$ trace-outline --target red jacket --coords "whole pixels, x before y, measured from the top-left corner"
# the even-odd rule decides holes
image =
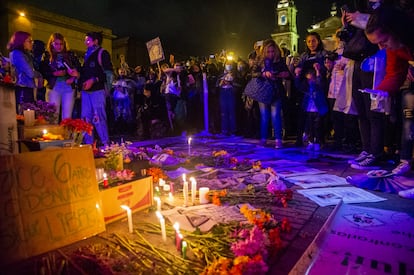
[[[395,94],[403,84],[407,76],[409,66],[408,61],[413,60],[413,57],[409,49],[405,47],[394,50],[386,49],[386,63],[385,74],[384,78],[381,82],[375,89],[385,91],[391,94]]]

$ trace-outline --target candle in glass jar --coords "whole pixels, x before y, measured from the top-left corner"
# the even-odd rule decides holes
[[[209,188],[207,187],[201,187],[199,190],[199,196],[200,204],[208,204],[209,202],[209,198],[207,197],[209,192]]]

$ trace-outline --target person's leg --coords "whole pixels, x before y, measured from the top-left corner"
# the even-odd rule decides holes
[[[106,106],[106,98],[104,89],[99,91],[95,91],[91,93],[92,106],[93,110],[93,117],[92,121],[96,130],[97,133],[103,145],[107,144],[111,143],[110,142],[107,123]]]
[[[269,116],[270,116],[269,106],[261,102],[258,102],[260,113],[260,138],[262,143],[266,143],[266,142],[268,135]]]
[[[275,101],[277,102],[272,103],[271,108],[271,112],[272,124],[274,131],[274,135],[276,140],[281,140],[282,138],[282,101],[280,100]]]
[[[61,91],[61,98],[62,105],[61,114],[62,120],[67,118],[71,118],[73,110],[75,99],[74,95],[75,97],[74,91],[71,86],[66,84],[65,86],[62,86]]]
[[[55,104],[56,108],[56,118],[54,122],[55,123],[57,123],[59,119],[61,103],[62,99],[60,91],[57,89],[56,88],[56,84],[54,88],[55,89],[47,89],[46,94],[46,100],[47,102]]]

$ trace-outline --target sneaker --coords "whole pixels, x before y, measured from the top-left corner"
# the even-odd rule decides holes
[[[320,150],[320,144],[319,143],[315,143],[313,146],[313,150],[317,152],[321,151]]]
[[[348,164],[356,164],[362,161],[370,154],[365,151],[362,151],[358,156],[358,157],[354,159],[348,160]]]
[[[404,198],[410,199],[414,199],[414,188],[411,188],[411,189],[399,191],[398,194],[400,196]]]
[[[411,167],[409,162],[405,160],[401,160],[400,164],[395,168],[392,171],[393,174],[396,175],[402,175],[406,173],[411,170]]]
[[[309,142],[306,148],[306,150],[312,151],[313,149],[314,151],[314,144],[310,142]]]
[[[282,140],[280,139],[276,139],[275,142],[275,149],[279,149],[283,147]]]
[[[374,164],[378,163],[377,162],[377,158],[374,155],[370,154],[369,154],[365,159],[357,163],[350,164],[352,165],[350,166],[355,169],[362,170],[375,170],[380,168]]]

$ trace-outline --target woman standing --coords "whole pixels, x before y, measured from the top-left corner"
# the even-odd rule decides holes
[[[40,86],[43,81],[39,72],[35,71],[33,65],[33,59],[31,53],[33,46],[33,41],[30,33],[22,31],[16,31],[11,37],[7,45],[7,48],[10,52],[10,61],[16,77],[15,89],[16,105],[16,113],[21,114],[23,110],[20,110],[21,104],[26,102],[33,103],[35,102],[34,90],[39,82]]]
[[[261,144],[264,146],[268,137],[269,121],[271,118],[272,125],[274,130],[275,144],[275,149],[282,148],[282,99],[285,94],[285,90],[283,84],[283,78],[290,78],[290,72],[284,60],[281,55],[281,50],[274,40],[268,39],[263,42],[263,49],[260,58],[260,75],[272,84],[273,88],[273,96],[270,104],[258,102],[259,106],[261,119],[260,126],[260,130]]]
[[[73,69],[80,70],[80,62],[73,52],[69,51],[67,42],[62,34],[58,33],[53,33],[50,37],[46,47],[50,57],[49,60],[45,60],[48,64],[42,72],[43,76],[47,79],[47,84],[46,99],[47,101],[55,104],[58,114],[61,108],[61,119],[71,118],[75,99],[75,94],[74,83],[76,79],[76,75],[72,76],[71,74]],[[56,116],[58,120],[60,116]]]

